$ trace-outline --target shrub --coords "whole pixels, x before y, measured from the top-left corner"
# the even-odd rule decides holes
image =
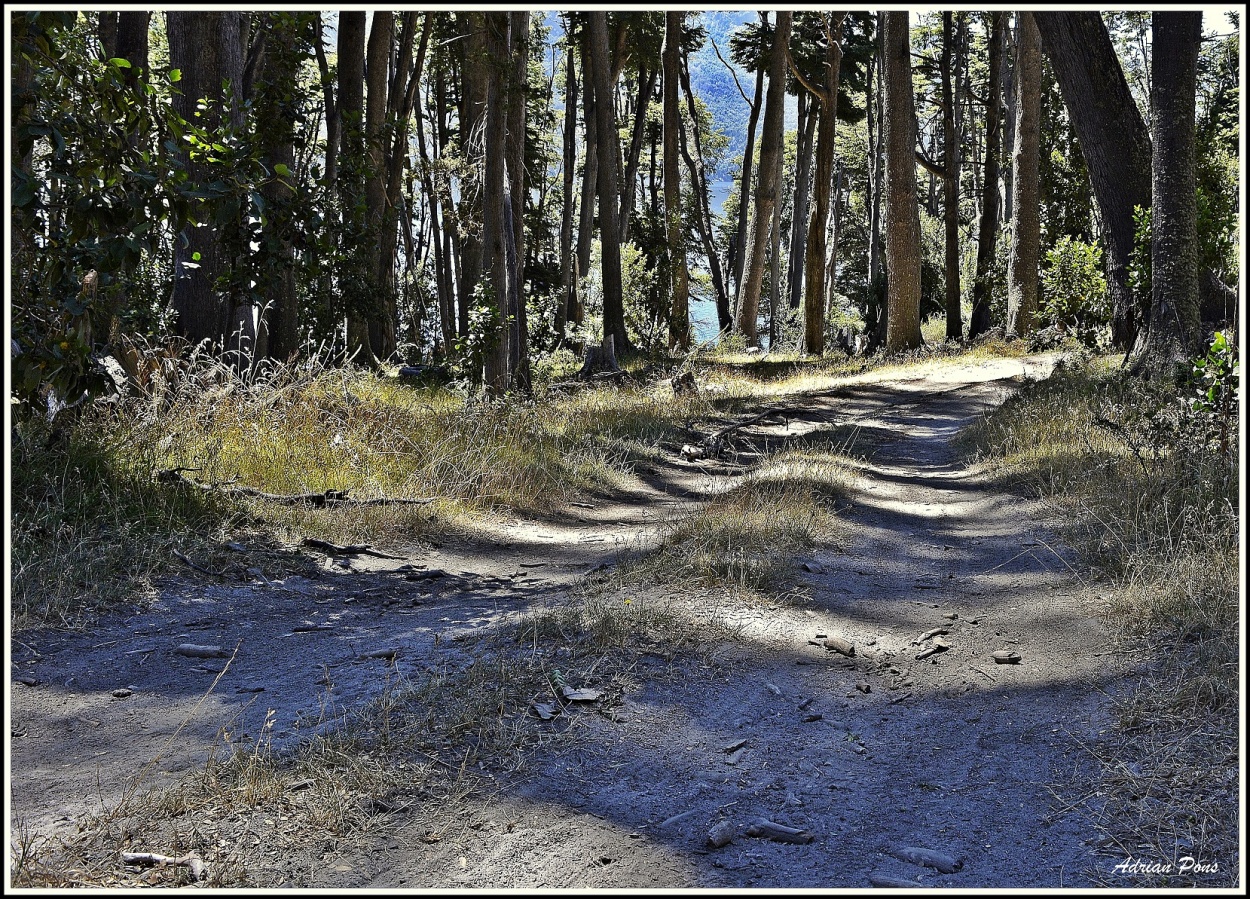
[[[1038,324],[1043,328],[1052,327],[1071,335],[1088,347],[1096,348],[1106,343],[1110,318],[1106,282],[1102,272],[1102,249],[1065,235],[1046,254],[1042,278],[1042,300]]]

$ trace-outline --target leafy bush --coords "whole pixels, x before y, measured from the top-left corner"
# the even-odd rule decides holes
[[[1042,294],[1038,324],[1044,329],[1051,327],[1073,336],[1084,345],[1093,348],[1102,346],[1109,336],[1107,330],[1110,320],[1106,282],[1102,272],[1102,249],[1064,234],[1046,254],[1042,277]]]

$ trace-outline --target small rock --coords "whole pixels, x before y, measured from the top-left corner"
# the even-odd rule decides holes
[[[814,562],[804,562],[801,566],[804,571],[811,573],[823,573],[824,571],[823,567],[819,564]]]
[[[736,829],[732,823],[728,821],[722,821],[710,828],[707,835],[707,844],[713,848],[720,848],[732,842],[733,838],[736,834]]]
[[[1018,663],[1021,659],[1021,655],[1013,650],[1002,650],[994,651],[991,655],[996,664],[1013,664]]]
[[[858,691],[865,694],[871,693],[871,686],[866,682],[858,682],[855,686]]]
[[[133,695],[133,690],[126,688],[119,688],[111,692],[112,696],[119,699],[128,697]]]
[[[802,720],[803,723],[810,723],[822,720],[824,715],[821,713],[812,713],[804,716]]]

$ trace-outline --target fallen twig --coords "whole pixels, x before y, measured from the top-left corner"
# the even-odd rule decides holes
[[[327,550],[331,552],[347,555],[358,555],[362,554],[386,559],[401,560],[406,557],[386,553],[372,549],[370,545],[360,544],[340,545],[315,538],[306,537],[301,541],[301,545]]]
[[[417,499],[384,497],[362,500],[349,497],[347,491],[330,489],[320,493],[286,494],[269,493],[255,488],[202,483],[183,476],[180,471],[193,469],[167,469],[155,471],[153,476],[156,480],[182,483],[202,490],[219,492],[231,495],[257,498],[283,505],[308,505],[319,508],[346,506],[427,505],[434,502],[435,498],[421,498]]]
[[[214,571],[199,565],[191,560],[188,556],[176,549],[172,550],[175,556],[190,568],[204,574],[215,577],[225,577],[227,572],[221,571]]]
[[[206,875],[206,870],[203,862],[197,855],[191,854],[176,858],[155,853],[143,852],[121,852],[123,864],[147,866],[158,865],[187,866],[195,880],[203,880]]]

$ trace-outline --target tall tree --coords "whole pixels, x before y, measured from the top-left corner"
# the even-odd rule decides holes
[[[393,352],[395,338],[392,311],[394,307],[394,292],[388,296],[378,265],[386,215],[386,188],[384,134],[388,104],[389,68],[393,38],[394,16],[393,12],[375,11],[368,37],[365,78],[366,82],[365,131],[367,170],[365,185],[365,225],[367,237],[364,249],[368,255],[366,284],[370,287],[367,307],[357,309],[348,321],[349,346],[353,351],[360,347],[365,358],[381,360]]]
[[[757,319],[764,274],[766,250],[777,205],[778,183],[776,159],[783,151],[785,82],[786,78],[786,56],[794,12],[782,10],[777,13],[777,22],[769,60],[769,83],[763,121],[759,170],[759,183],[755,200],[755,208],[747,243],[748,256],[737,316],[737,328],[745,337],[749,346],[758,346]]]
[[[565,108],[563,142],[563,184],[560,244],[561,296],[557,304],[555,325],[557,342],[564,340],[566,323],[570,320],[580,321],[577,308],[577,287],[574,268],[573,227],[574,197],[574,170],[576,159],[576,143],[578,96],[578,79],[576,75],[573,42],[569,38],[566,50],[564,104]],[[568,33],[567,19],[565,29]]]
[[[1133,297],[1128,276],[1135,240],[1134,208],[1151,206],[1151,143],[1148,131],[1125,78],[1107,30],[1099,12],[1039,12],[1035,14],[1044,50],[1051,62],[1070,119],[1076,131],[1089,172],[1107,248],[1106,260],[1108,292],[1112,307],[1113,345],[1125,350],[1130,346],[1138,326],[1138,299]]]
[[[979,221],[976,272],[973,287],[973,302],[968,337],[974,338],[986,332],[991,327],[991,271],[998,234],[1000,126],[1000,78],[1002,37],[1006,13],[994,10],[990,15],[988,40],[988,68],[986,89],[986,134],[981,216]]]
[[[530,12],[522,10],[509,13],[509,37],[508,50],[512,68],[506,74],[507,133],[506,138],[507,194],[505,198],[505,225],[512,230],[506,249],[508,272],[508,303],[510,330],[508,367],[510,383],[523,392],[530,392],[531,383],[526,306],[522,293],[522,262],[525,258],[525,198],[528,194],[525,159],[530,33]]]
[[[1198,350],[1199,324],[1196,181],[1194,152],[1196,76],[1202,24],[1202,11],[1156,12],[1152,16],[1152,43],[1150,100],[1154,130],[1152,165],[1153,198],[1151,233],[1152,302],[1149,320],[1137,343],[1140,365],[1162,369],[1191,357]]]
[[[509,25],[507,12],[482,12],[486,53],[483,62],[485,73],[485,128],[484,169],[482,181],[482,270],[487,274],[492,304],[498,325],[487,348],[485,362],[485,384],[489,395],[498,396],[507,390],[510,334],[506,324],[508,315],[508,267],[504,212],[506,184],[506,145],[507,113],[505,93],[503,89],[503,69],[509,58]]]
[[[342,11],[339,16],[337,50],[338,88],[337,107],[341,126],[336,183],[341,219],[338,224],[340,245],[339,290],[347,320],[347,351],[350,356],[367,349],[368,337],[362,313],[371,301],[369,261],[374,257],[368,251],[365,211],[366,156],[364,107],[366,16],[364,12]]]
[[[619,152],[614,98],[614,80],[605,11],[588,12],[589,58],[585,64],[593,76],[599,142],[598,163],[598,185],[603,294],[603,333],[605,342],[609,335],[613,336],[617,353],[624,352],[630,346],[624,320],[618,210]]]
[[[300,12],[266,13],[267,50],[255,82],[254,106],[257,123],[257,136],[267,159],[267,168],[274,174],[263,188],[269,220],[260,287],[265,297],[267,342],[266,355],[279,360],[287,360],[299,350],[299,314],[293,244],[292,207],[295,197],[295,129],[297,108],[294,101],[300,65],[312,34],[312,14]]]
[[[1013,153],[1013,210],[1011,251],[1008,268],[1008,332],[1023,338],[1031,333],[1038,305],[1040,236],[1039,153],[1041,98],[1041,48],[1038,29],[1030,12],[1017,12],[1019,18],[1016,71],[1016,141]]]
[[[952,58],[955,54],[954,13],[947,11],[942,13],[943,26],[940,71],[942,90],[943,155],[942,189],[943,193],[945,242],[945,292],[946,338],[958,340],[962,338],[959,231],[960,135],[956,125],[956,110],[958,102],[952,83]]]
[[[842,58],[841,37],[846,12],[827,14],[821,13],[826,32],[826,41],[823,82],[818,86],[807,81],[795,66],[792,70],[818,102],[818,131],[816,141],[816,159],[813,206],[805,251],[804,346],[806,352],[818,355],[823,354],[824,346],[828,219],[835,147],[839,78]]]
[[[681,58],[681,37],[686,14],[679,11],[668,11],[666,15],[665,37],[662,56],[663,72],[662,84],[663,98],[663,175],[665,220],[671,275],[671,312],[669,322],[669,348],[676,346],[686,349],[690,341],[687,263],[681,215],[681,203],[679,155],[679,135],[681,120],[678,94]]]
[[[743,158],[739,181],[739,205],[737,221],[733,237],[732,260],[732,276],[734,284],[734,304],[740,302],[750,208],[751,189],[753,178],[754,149],[759,118],[763,104],[765,72],[763,64],[757,62],[754,97],[751,103]],[[761,24],[767,26],[767,12],[760,11]],[[720,330],[726,330],[727,322],[720,322]]]
[[[238,129],[243,126],[243,112],[235,94],[235,102],[228,102],[222,84],[241,89],[244,63],[241,36],[242,12],[172,12],[166,13],[171,67],[183,73],[173,100],[175,111],[187,121],[197,121],[212,133],[227,127]],[[218,225],[205,221],[184,229],[174,249],[174,281],[171,304],[177,316],[176,330],[194,344],[208,339],[228,349],[250,353],[254,347],[240,347],[238,335],[255,335],[254,322],[239,321],[252,310],[234,309],[230,298],[219,295],[215,283],[234,261],[225,257]],[[213,176],[205,162],[188,158],[186,165],[192,183],[207,183]],[[197,120],[197,105],[204,100],[205,108]]]
[[[910,60],[909,16],[907,12],[881,11],[879,15],[883,33],[883,120],[881,124],[885,151],[884,207],[885,213],[884,234],[888,285],[886,347],[893,352],[920,347],[920,283],[921,263],[920,228],[915,168],[917,127]]]

